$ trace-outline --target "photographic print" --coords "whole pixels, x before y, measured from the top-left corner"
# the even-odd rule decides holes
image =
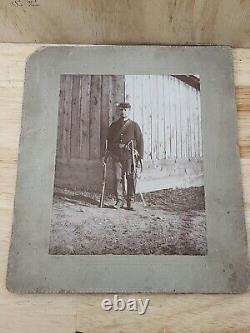
[[[200,80],[198,75],[74,75],[66,74],[60,76],[60,90],[58,102],[58,125],[54,191],[49,253],[64,255],[102,255],[106,254],[121,255],[207,255],[207,247],[201,123]]]
[[[236,110],[235,110],[232,50],[228,47],[126,46],[55,46],[41,48],[27,59],[25,71],[22,120],[18,164],[13,225],[7,275],[7,289],[20,293],[90,293],[107,292],[229,293],[244,291],[248,284],[248,262],[237,133]]]

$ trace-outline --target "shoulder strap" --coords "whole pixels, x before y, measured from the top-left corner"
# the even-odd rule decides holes
[[[120,138],[121,134],[123,134],[125,130],[129,125],[132,121],[129,119],[123,124],[123,125],[117,133],[115,137],[115,140],[114,141],[118,140]]]

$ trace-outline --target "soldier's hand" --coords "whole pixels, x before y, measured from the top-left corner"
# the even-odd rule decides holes
[[[120,142],[119,147],[121,149],[123,149],[125,146],[125,144],[121,144]]]

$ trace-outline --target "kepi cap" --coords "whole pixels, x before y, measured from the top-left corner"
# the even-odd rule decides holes
[[[123,109],[125,108],[126,110],[127,108],[130,109],[131,107],[130,103],[126,102],[120,102],[122,103],[118,103],[116,104],[118,108]]]

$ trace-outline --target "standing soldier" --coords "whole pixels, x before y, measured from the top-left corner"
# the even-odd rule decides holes
[[[138,124],[130,119],[129,118],[129,111],[132,106],[128,103],[119,103],[118,106],[120,114],[120,118],[111,124],[108,131],[107,144],[107,148],[112,158],[113,169],[115,181],[115,193],[116,203],[113,208],[123,208],[125,191],[125,180],[127,184],[126,199],[128,209],[132,211],[131,201],[135,193],[135,157],[138,161],[143,159],[144,148],[142,132]]]

